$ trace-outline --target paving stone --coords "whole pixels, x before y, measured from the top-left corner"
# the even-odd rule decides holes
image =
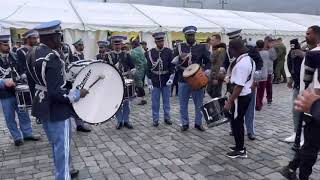
[[[140,174],[145,174],[143,170],[144,169],[138,168],[133,168],[135,169],[130,169],[130,173],[131,172],[133,176],[142,175]]]
[[[117,180],[124,179],[136,179],[140,180],[149,179],[188,179],[241,180],[265,180],[270,179],[283,180],[278,170],[289,163],[295,153],[290,149],[292,145],[279,141],[292,134],[291,103],[291,93],[284,84],[274,85],[274,97],[272,106],[264,106],[262,111],[256,112],[256,129],[257,141],[244,140],[248,151],[248,159],[232,159],[225,157],[229,146],[234,144],[234,138],[229,136],[230,124],[225,124],[214,128],[210,128],[205,132],[199,132],[191,128],[185,133],[180,132],[179,100],[175,96],[170,99],[173,126],[166,126],[161,123],[158,129],[151,126],[151,110],[150,95],[147,93],[148,104],[144,106],[137,106],[132,103],[130,118],[135,128],[131,130],[123,129],[119,131],[114,128],[116,121],[110,121],[97,126],[91,126],[92,133],[78,133],[73,129],[71,146],[72,150],[73,167],[80,170],[78,179],[82,180],[105,179]],[[16,180],[31,179],[54,179],[54,169],[51,149],[41,125],[36,125],[32,120],[34,132],[43,136],[42,141],[29,143],[29,142],[18,148],[13,145],[3,117],[2,109],[0,107],[0,179],[12,179]],[[309,179],[318,180],[320,176],[320,164],[318,160],[313,169],[313,173]],[[194,125],[194,107],[191,99],[189,109],[190,125]],[[205,101],[209,100],[207,95]]]

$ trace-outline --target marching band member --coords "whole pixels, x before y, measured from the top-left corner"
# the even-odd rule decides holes
[[[99,49],[99,54],[96,55],[96,59],[99,60],[106,60],[108,51],[110,50],[108,50],[109,42],[107,41],[99,41],[97,42]]]
[[[17,58],[19,66],[22,67],[22,73],[25,74],[26,74],[27,71],[26,66],[26,56],[29,50],[34,46],[38,44],[39,39],[39,35],[37,31],[33,30],[28,30],[30,31],[25,32],[22,36],[25,42],[23,46],[17,50],[16,55],[17,53]]]
[[[66,89],[65,64],[58,51],[61,49],[62,42],[61,44],[62,35],[60,21],[53,21],[41,24],[34,29],[39,32],[40,38],[40,45],[35,47],[31,50],[27,60],[28,74],[30,80],[29,84],[36,88],[35,95],[33,101],[32,115],[40,119],[43,124],[43,128],[52,147],[55,169],[55,176],[56,180],[68,180],[76,175],[80,172],[76,170],[70,171],[71,158],[70,147],[71,134],[70,119],[74,114],[71,104],[78,101],[82,97],[83,97],[89,92],[85,89],[70,91]]]
[[[10,52],[9,39],[10,41],[10,35],[0,35],[0,63],[1,71],[0,69],[1,78],[5,79],[6,85],[0,89],[0,99],[7,127],[14,141],[15,146],[19,146],[23,145],[24,141],[37,141],[40,139],[32,135],[31,121],[28,113],[19,111],[15,94],[15,90],[14,86],[16,84],[7,79],[13,79],[14,82],[21,79],[20,75],[22,71],[22,67],[18,63],[16,58],[14,54]],[[17,123],[15,119],[15,113],[17,113],[19,121],[19,125],[20,129],[18,127]]]
[[[123,76],[131,75],[135,75],[135,70],[133,62],[131,57],[128,53],[121,50],[121,49],[123,45],[123,40],[126,40],[126,37],[122,36],[112,36],[111,41],[112,41],[113,49],[108,55],[108,59],[107,62],[115,66],[120,72]],[[129,129],[133,129],[133,127],[129,121],[130,107],[130,103],[128,99],[127,99],[123,101],[123,103],[121,109],[117,112],[116,117],[118,121],[116,128],[116,129],[120,129],[123,127],[125,127]]]
[[[67,43],[62,42],[62,44],[60,50],[58,51],[60,54],[60,58],[64,61],[66,69],[67,70],[68,65],[72,62],[73,62],[74,57],[73,56],[71,48]],[[82,119],[74,112],[73,114],[73,118],[76,125],[76,130],[79,132],[83,132],[87,133],[92,131],[91,130],[89,127],[88,128]],[[72,88],[72,82],[71,82],[67,80],[66,88],[69,90],[73,89]],[[63,41],[63,38],[62,39]]]
[[[152,108],[153,126],[158,128],[159,122],[160,95],[162,94],[163,107],[164,113],[164,122],[169,125],[172,124],[170,116],[170,97],[171,85],[173,84],[173,80],[175,75],[174,73],[175,65],[171,63],[173,58],[173,54],[172,50],[164,46],[164,41],[165,33],[163,32],[153,33],[153,35],[157,47],[150,50],[145,53],[145,57],[147,58],[147,62],[148,68],[147,67],[148,86],[152,93],[151,99],[152,101]]]
[[[84,56],[83,52],[84,48],[84,44],[82,40],[83,39],[79,39],[79,40],[73,43],[72,45],[74,46],[75,50],[73,54],[73,57],[72,62],[75,62],[80,60],[84,60]]]
[[[195,35],[197,30],[197,28],[193,26],[188,26],[183,29],[187,43],[179,43],[174,51],[174,57],[173,63],[177,65],[177,69],[179,81],[179,92],[180,110],[181,122],[182,126],[180,130],[185,131],[189,129],[189,123],[188,106],[190,95],[192,96],[195,106],[195,128],[201,131],[206,131],[202,126],[202,116],[200,108],[203,104],[204,93],[204,89],[199,90],[195,91],[192,90],[190,85],[186,83],[183,77],[183,72],[185,68],[194,63],[198,64],[205,69],[207,76],[210,74],[210,53],[204,44],[198,44],[195,39]]]

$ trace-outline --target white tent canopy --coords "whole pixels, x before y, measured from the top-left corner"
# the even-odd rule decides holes
[[[260,24],[270,29],[271,29],[275,30],[277,35],[301,35],[306,29],[306,27],[300,25],[283,19],[279,18],[267,13],[249,12],[235,11],[231,11],[237,14],[242,18],[244,18]]]
[[[153,32],[157,30],[170,31],[181,31],[182,28],[188,25],[193,25],[197,26],[200,32],[219,32],[223,33],[237,29],[243,29],[245,33],[252,34],[266,34],[275,33],[279,35],[302,35],[308,26],[319,24],[320,16],[304,15],[305,14],[277,13],[269,13],[247,12],[223,10],[201,9],[189,9],[173,7],[154,6],[144,5],[136,5],[120,3],[83,2],[68,0],[11,0],[7,3],[3,3],[0,15],[0,23],[3,28],[32,28],[39,23],[57,19],[61,20],[64,29],[87,30],[94,31],[103,30],[120,31]]]
[[[182,8],[168,7],[151,6],[147,5],[133,5],[137,8],[147,16],[154,20],[157,24],[161,25],[163,31],[176,31],[174,32],[182,31],[182,28],[187,27],[185,26],[193,25],[197,27],[199,32],[221,32],[222,28],[219,26],[200,17],[196,16]]]
[[[18,28],[22,28],[31,29],[40,23],[49,21],[54,20],[60,20],[64,23],[62,25],[64,29],[78,29],[82,30],[83,26],[76,13],[69,2],[70,1],[64,0],[56,0],[52,1],[46,0],[11,0],[6,3],[1,3],[0,19],[0,23],[2,27],[7,28],[12,28],[10,27]]]
[[[104,3],[78,2],[73,4],[80,17],[88,30],[100,30],[123,31],[147,32],[159,30],[159,25],[155,23],[149,18],[143,14],[131,4],[109,3]]]
[[[273,34],[274,29],[268,28],[258,23],[256,23],[247,19],[243,18],[236,14],[231,11],[225,10],[202,9],[201,9],[186,9],[193,13],[198,15],[224,28],[225,33],[232,31],[240,29],[243,29],[243,33],[252,34]]]

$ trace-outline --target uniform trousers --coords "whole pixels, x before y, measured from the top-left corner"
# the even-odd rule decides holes
[[[71,131],[70,124],[71,124],[70,119],[65,119],[67,120],[58,121],[42,120],[44,130],[52,147],[52,153],[54,162],[55,170],[55,179],[58,180],[68,180],[71,178],[70,175],[71,154],[70,151]]]
[[[1,102],[4,115],[7,127],[14,141],[19,140],[23,138],[31,137],[32,136],[32,132],[31,121],[28,112],[20,112],[18,108],[17,103],[16,97],[7,97],[9,98],[5,98],[1,99]],[[15,117],[15,113],[17,113],[19,122],[19,124],[20,130],[18,127]],[[22,131],[22,136],[21,134]]]
[[[181,124],[184,125],[189,125],[189,120],[188,107],[190,96],[191,94],[195,107],[195,125],[201,125],[202,123],[202,116],[201,109],[200,109],[203,104],[204,92],[204,90],[202,89],[195,91],[193,91],[190,85],[184,82],[179,82],[179,94],[180,112]]]
[[[152,90],[151,98],[152,102],[152,112],[153,122],[158,122],[160,117],[159,113],[160,107],[160,96],[162,96],[163,107],[164,115],[164,119],[166,120],[170,120],[170,102],[171,86],[163,86],[165,87],[158,88],[154,87]]]

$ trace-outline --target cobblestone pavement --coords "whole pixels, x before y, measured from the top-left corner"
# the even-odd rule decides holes
[[[284,85],[276,85],[274,89],[274,101],[272,106],[264,106],[263,112],[257,112],[256,121],[257,141],[245,141],[248,151],[248,159],[230,159],[225,156],[229,146],[233,144],[233,138],[228,135],[230,130],[228,124],[209,129],[205,132],[199,132],[192,128],[184,133],[180,132],[179,125],[179,111],[177,97],[172,97],[171,102],[174,125],[170,126],[164,125],[163,120],[158,128],[152,127],[150,100],[146,106],[132,106],[131,120],[134,126],[134,130],[115,130],[115,120],[96,126],[92,126],[93,132],[88,134],[73,132],[72,154],[74,167],[80,170],[79,179],[110,179],[114,180],[121,179],[135,179],[139,180],[148,179],[181,179],[185,180],[192,179],[234,180],[241,179],[245,180],[252,179],[267,179],[278,180],[283,179],[277,171],[292,158],[293,153],[290,149],[291,145],[280,141],[292,133],[292,123],[290,109],[291,95]],[[34,143],[28,143],[18,148],[14,146],[4,123],[3,115],[1,115],[0,126],[0,179],[43,179],[48,180],[53,178],[53,162],[51,158],[51,149],[40,125],[34,124],[34,131],[42,135],[42,141]],[[320,166],[318,162],[314,167],[312,179],[320,179]],[[193,120],[194,113],[193,106],[190,100],[190,113]]]

